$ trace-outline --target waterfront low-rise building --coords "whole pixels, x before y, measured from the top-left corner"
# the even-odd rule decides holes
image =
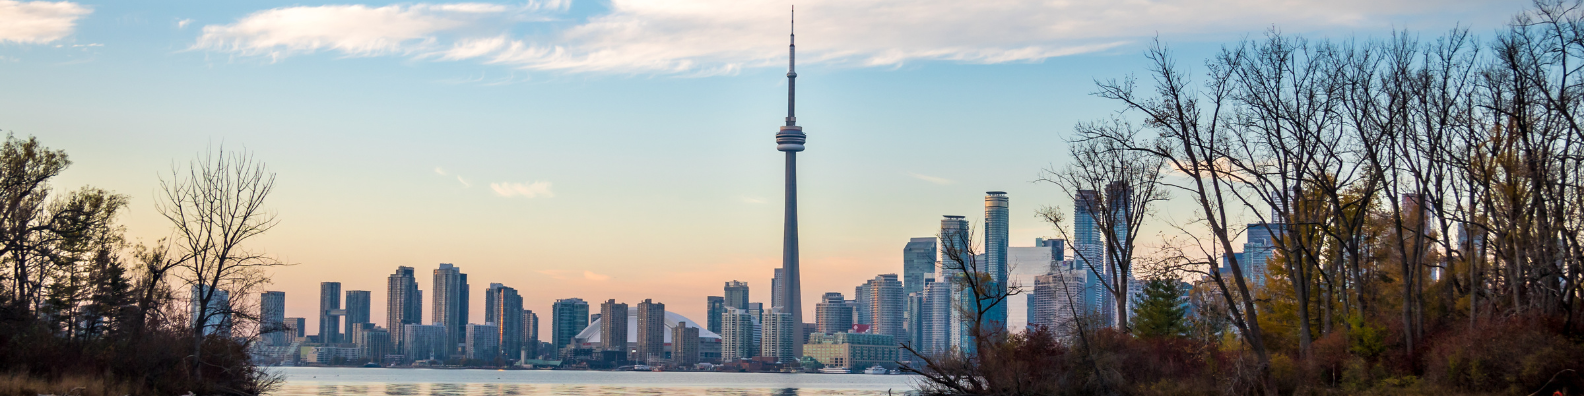
[[[899,349],[893,336],[880,334],[855,333],[845,332],[832,334],[815,333],[810,334],[808,343],[803,346],[804,355],[812,358],[827,367],[838,367],[852,369],[861,369],[877,365],[888,368],[896,368],[899,354]]]

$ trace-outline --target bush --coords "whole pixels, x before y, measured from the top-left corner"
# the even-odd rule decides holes
[[[1560,390],[1567,394],[1575,394],[1584,390],[1584,380],[1579,374],[1584,368],[1584,347],[1563,336],[1555,323],[1539,318],[1519,318],[1483,323],[1471,330],[1464,327],[1436,340],[1425,357],[1425,381],[1448,388],[1474,392],[1495,392],[1527,394],[1533,392],[1549,393]]]

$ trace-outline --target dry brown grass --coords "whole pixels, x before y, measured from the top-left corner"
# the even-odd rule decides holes
[[[69,375],[54,379],[38,378],[23,373],[13,372],[0,375],[0,395],[56,395],[87,396],[119,396],[145,394],[136,390],[136,386],[124,381],[118,381],[112,378]]]

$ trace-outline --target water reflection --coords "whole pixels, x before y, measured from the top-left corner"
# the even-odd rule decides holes
[[[726,388],[626,386],[608,385],[544,385],[522,384],[466,384],[446,383],[424,384],[370,384],[366,385],[292,384],[288,383],[270,395],[275,396],[352,396],[375,395],[404,396],[867,396],[900,395],[904,392],[868,390],[799,389],[793,388]]]

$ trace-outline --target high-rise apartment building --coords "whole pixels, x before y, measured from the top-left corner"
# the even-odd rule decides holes
[[[468,318],[469,299],[467,275],[460,272],[460,269],[449,263],[441,263],[437,269],[433,271],[433,285],[434,293],[432,305],[432,316],[436,322],[447,327],[448,344],[454,349],[465,341]]]
[[[190,313],[194,327],[199,328],[202,333],[208,335],[230,335],[231,313],[229,301],[229,294],[226,290],[212,289],[206,286],[194,285],[191,290]],[[208,304],[201,303],[206,296],[208,300]]]
[[[523,342],[523,300],[516,289],[497,283],[492,283],[486,294],[487,302],[487,317],[486,322],[496,324],[497,333],[497,345],[502,356],[511,359],[520,358]]]
[[[1045,275],[1037,276],[1032,290],[1029,296],[1029,324],[1046,326],[1060,335],[1068,335],[1078,315],[1084,314],[1087,304],[1084,293],[1087,268],[1080,267],[1075,261],[1064,261]]]
[[[950,324],[948,345],[961,348],[964,352],[971,352],[974,344],[971,340],[966,340],[968,326],[964,321],[958,306],[962,304],[975,303],[975,299],[960,287],[960,280],[965,276],[964,270],[977,266],[975,255],[971,248],[972,237],[969,232],[969,225],[964,216],[945,215],[941,221],[940,242],[940,278],[937,284],[951,287],[951,295],[947,302],[950,307],[947,311],[950,316],[946,322]]]
[[[575,336],[590,324],[589,312],[590,308],[587,302],[578,298],[558,299],[552,306],[552,341],[555,351],[546,351],[547,353],[556,354],[562,349],[574,343]]]
[[[747,309],[750,302],[749,287],[747,283],[734,280],[725,283],[724,291],[726,307],[741,309]]]
[[[854,307],[846,301],[841,293],[835,292],[828,292],[823,295],[821,302],[816,305],[816,332],[830,334],[849,331],[854,323]]]
[[[324,344],[333,344],[345,342],[341,336],[341,325],[340,321],[345,312],[341,304],[341,284],[337,282],[321,282],[321,293],[319,327],[319,341]]]
[[[288,342],[294,342],[302,338],[306,337],[306,318],[298,317],[287,317],[284,322],[288,330],[287,333],[290,339]]]
[[[923,301],[920,311],[921,330],[920,341],[923,353],[934,354],[948,352],[958,339],[956,331],[959,327],[953,320],[955,311],[953,287],[950,283],[938,282],[927,278],[922,292]]]
[[[757,355],[758,346],[753,342],[755,337],[754,331],[756,326],[754,316],[745,310],[736,308],[728,307],[727,312],[723,315],[721,336],[722,340],[721,361],[726,362],[751,358]]]
[[[370,315],[371,307],[371,295],[370,291],[350,290],[346,292],[344,304],[346,314],[344,318],[346,331],[344,333],[350,338],[356,336],[355,325],[367,323],[372,327]]]
[[[600,323],[601,339],[604,351],[619,351],[624,353],[629,351],[627,343],[628,337],[628,305],[624,303],[617,303],[613,298],[601,304],[601,312]]]
[[[896,274],[883,274],[869,281],[867,286],[870,296],[868,304],[872,317],[871,328],[871,333],[889,335],[895,340],[902,341],[906,333],[904,322],[905,300],[902,292],[903,286]]]
[[[1008,260],[1007,251],[1009,244],[1009,199],[1004,191],[988,191],[985,199],[984,256],[986,261],[983,265],[992,278],[991,291],[1000,296],[1008,291]],[[1009,322],[1007,300],[989,307],[985,326],[998,331],[1005,331]]]
[[[904,295],[921,291],[923,286],[923,279],[933,277],[935,270],[937,250],[935,237],[925,237],[921,238],[911,238],[903,250],[903,271],[902,278]]]
[[[360,347],[366,342],[361,338],[365,331],[373,329],[377,327],[372,323],[363,322],[365,323],[350,323],[343,335],[345,338],[344,343],[349,343]]]
[[[762,320],[761,326],[762,330],[760,349],[762,356],[773,358],[778,362],[786,363],[794,361],[799,357],[794,354],[794,345],[798,332],[798,325],[792,322],[791,314],[775,308],[761,314]]]
[[[692,366],[699,362],[699,357],[700,337],[699,328],[695,326],[689,326],[687,322],[680,321],[671,330],[672,334],[672,338],[671,358],[674,365],[685,367]]]
[[[637,339],[636,352],[633,360],[640,362],[660,361],[664,359],[665,347],[665,305],[661,303],[655,303],[650,299],[645,299],[637,305],[636,325]]]
[[[500,356],[499,345],[499,329],[495,324],[488,323],[484,324],[467,324],[465,328],[465,355],[467,359],[490,361]]]
[[[407,361],[420,360],[447,360],[454,349],[449,343],[450,337],[446,334],[447,328],[442,324],[427,325],[415,324],[406,324],[403,331],[404,339],[401,343],[407,347],[405,354]]]
[[[771,308],[782,307],[783,305],[782,300],[784,292],[784,278],[785,270],[782,268],[775,268],[771,283],[771,298],[772,296]]]
[[[401,354],[406,353],[404,344],[405,340],[404,333],[405,325],[412,324],[422,324],[422,297],[416,281],[414,267],[399,266],[395,273],[388,277],[387,286],[387,311],[386,325],[392,340],[396,342],[394,353]]]
[[[1107,294],[1105,285],[1108,281],[1104,242],[1100,225],[1101,196],[1097,190],[1079,190],[1074,199],[1074,239],[1072,243],[1076,264],[1083,269],[1085,276],[1085,314],[1093,314],[1103,323],[1108,322],[1108,306],[1103,303]]]
[[[361,354],[371,362],[378,363],[383,363],[385,356],[392,353],[391,349],[394,343],[388,330],[380,327],[375,326],[362,331],[358,338],[362,341],[357,347],[361,349]]]
[[[718,296],[707,296],[707,304],[706,323],[708,331],[713,333],[720,334],[721,330],[722,317],[726,311],[726,306],[724,297]]]
[[[854,299],[855,302],[853,319],[855,324],[873,325],[873,307],[872,303],[873,297],[873,292],[870,288],[869,281],[866,281],[855,288]]]
[[[260,299],[260,309],[259,322],[261,330],[264,334],[263,339],[266,345],[273,346],[285,346],[290,344],[289,337],[286,331],[285,322],[285,293],[278,291],[268,291],[261,294]]]
[[[534,359],[540,356],[539,346],[540,342],[539,331],[539,319],[536,313],[530,310],[524,310],[521,315],[522,331],[523,335],[520,352],[521,359]]]

